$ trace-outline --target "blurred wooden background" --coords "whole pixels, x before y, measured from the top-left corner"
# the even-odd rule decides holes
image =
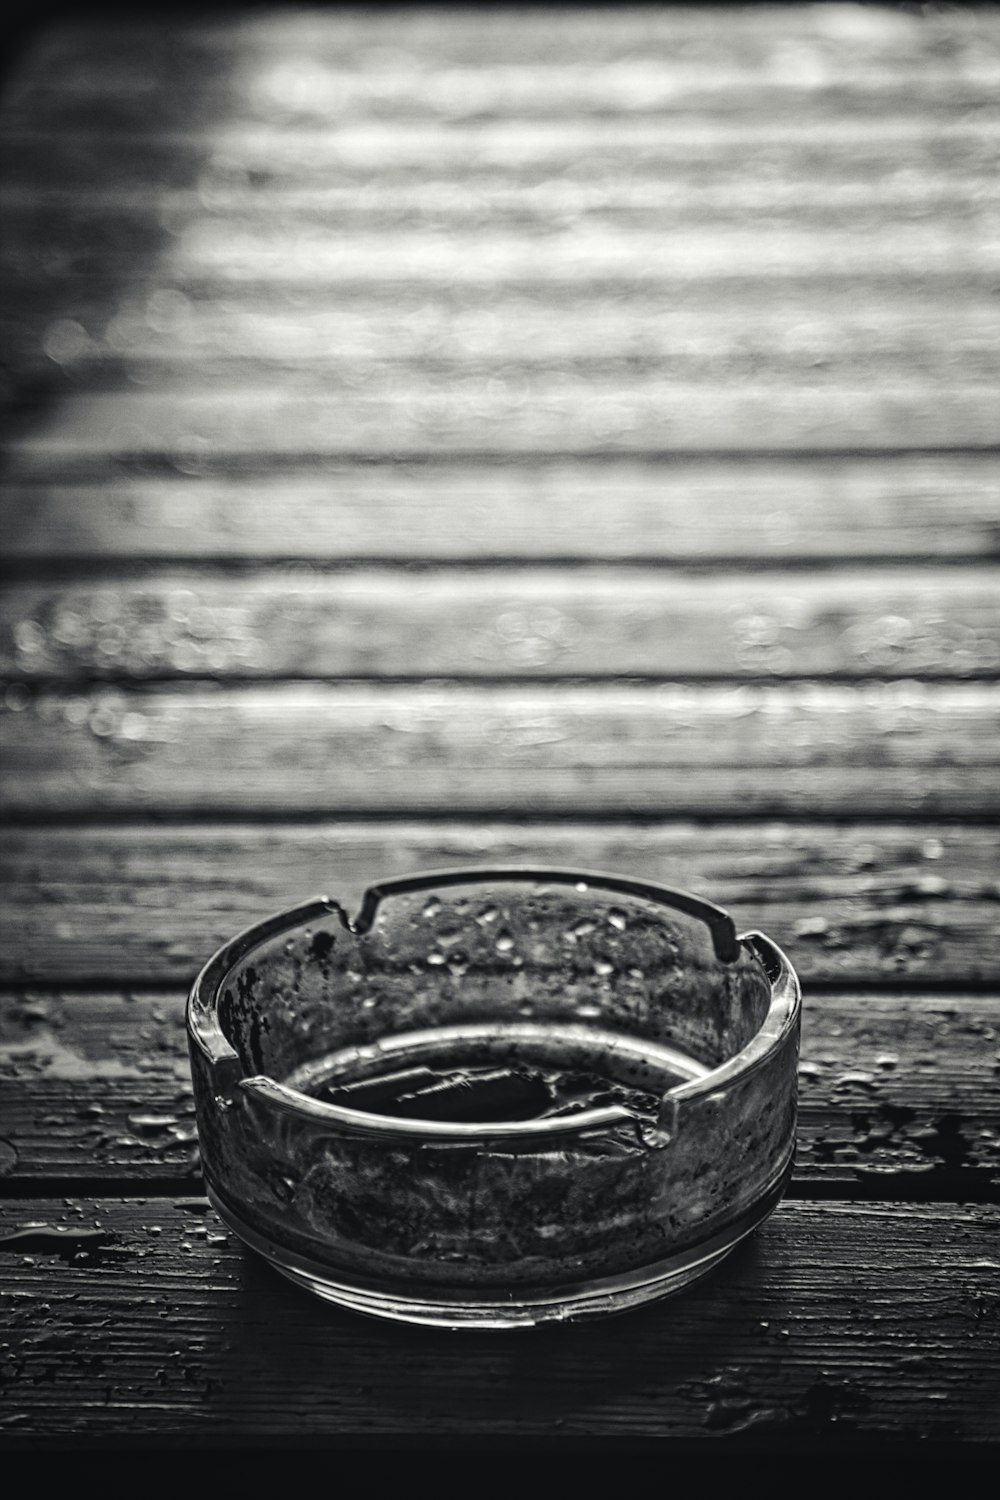
[[[8,78],[0,119],[5,441],[0,662],[4,756],[0,1160],[10,1359],[4,1430],[17,1435],[339,1438],[349,1434],[604,1435],[795,1445],[994,1442],[1000,1437],[998,868],[1000,436],[1000,14],[984,8],[828,5],[767,8],[242,10],[54,23],[32,36]],[[378,875],[482,861],[557,863],[644,875],[701,891],[786,947],[806,986],[799,1164],[790,1202],[703,1288],[618,1322],[517,1340],[407,1333],[315,1307],[221,1237],[200,1196],[182,1017],[185,987],[211,949],[244,924],[320,889],[352,900]]]

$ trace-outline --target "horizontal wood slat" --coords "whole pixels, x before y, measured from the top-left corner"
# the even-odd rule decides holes
[[[774,4],[751,8],[727,7],[724,26],[708,23],[700,6],[581,6],[567,26],[566,10],[556,7],[397,7],[388,16],[375,9],[338,11],[333,19],[323,9],[279,7],[242,16],[222,13],[119,17],[98,31],[69,17],[44,37],[37,56],[44,61],[106,59],[116,67],[152,52],[165,67],[176,58],[178,73],[193,55],[218,63],[250,46],[266,57],[289,57],[364,70],[419,68],[428,57],[438,64],[464,63],[489,71],[517,62],[550,62],[562,68],[582,65],[601,69],[614,60],[701,63],[716,68],[727,59],[739,64],[754,62],[791,41],[813,43],[860,67],[868,60],[894,70],[916,58],[938,64],[944,58],[956,74],[1000,50],[996,17],[989,7],[897,13],[888,8],[841,7],[838,14]]]
[[[31,39],[0,103],[0,343],[7,442],[0,628],[0,900],[0,1271],[5,1283],[0,1429],[7,1441],[290,1442],[365,1437],[656,1437],[714,1452],[721,1437],[787,1453],[996,1445],[1000,1387],[1000,961],[997,956],[1000,621],[990,565],[1000,553],[1000,198],[1000,13],[994,7],[739,7],[274,9],[50,25]],[[240,1248],[202,1199],[183,1015],[186,986],[216,946],[253,921],[323,890],[356,910],[369,883],[412,870],[520,863],[618,871],[699,892],[780,943],[804,981],[798,1156],[789,1199],[709,1281],[638,1315],[517,1339],[395,1329],[306,1299]]]
[[[1000,1056],[1000,992],[989,997],[849,994],[811,996],[807,990],[804,1003],[796,1179],[803,1192],[837,1183],[844,1191],[909,1192],[915,1197],[958,1197],[1000,1190],[1000,1105],[996,1088]],[[182,1180],[199,1172],[197,1142],[184,1021],[185,993],[89,992],[62,995],[28,989],[0,996],[0,1070],[4,1099],[0,1152],[4,1177],[15,1182],[21,1178]]]
[[[94,63],[66,87],[24,86],[7,99],[3,118],[8,131],[100,129],[145,134],[152,124],[177,132],[221,117],[248,125],[337,128],[360,121],[421,126],[429,122],[482,123],[505,115],[533,125],[569,117],[599,121],[611,115],[627,120],[652,118],[667,127],[703,111],[719,121],[783,126],[791,134],[797,126],[862,118],[877,131],[887,112],[922,108],[923,119],[950,122],[958,115],[989,114],[1000,79],[1000,62],[973,54],[961,72],[927,61],[865,64],[864,59],[805,53],[799,64],[813,76],[796,75],[793,48],[787,47],[758,67],[675,62],[665,59],[613,61],[602,66],[563,63],[369,70],[354,71],[304,55],[269,58],[235,57],[214,78],[193,58],[190,72],[168,79],[164,68],[155,79],[133,64],[106,80]]]
[[[746,1432],[794,1445],[888,1439],[995,1440],[995,1407],[1000,1385],[1000,1343],[995,1282],[998,1209],[982,1207],[784,1203],[760,1232],[704,1283],[674,1301],[587,1327],[538,1332],[528,1348],[509,1334],[468,1335],[391,1327],[314,1303],[239,1248],[202,1201],[31,1200],[2,1204],[3,1230],[10,1237],[34,1225],[33,1238],[0,1245],[13,1297],[7,1334],[14,1373],[5,1397],[8,1430],[44,1434],[235,1436],[436,1433],[654,1436],[717,1440]]]
[[[166,126],[222,107],[242,118],[338,121],[343,116],[546,116],[565,112],[639,114],[705,108],[720,116],[770,106],[771,112],[829,108],[852,114],[916,98],[954,110],[988,99],[1000,72],[995,24],[991,16],[855,12],[801,17],[786,10],[776,26],[762,16],[750,27],[736,11],[726,33],[697,28],[673,8],[637,24],[612,11],[576,18],[573,35],[529,14],[515,25],[496,16],[474,39],[460,15],[446,28],[415,27],[407,18],[392,32],[376,15],[362,37],[353,18],[338,15],[332,25],[310,27],[305,17],[242,18],[224,32],[208,23],[195,28],[101,28],[97,37],[78,30],[46,35],[34,43],[32,73],[9,92],[5,112],[14,121],[70,125],[80,118],[147,129],[151,118]]]
[[[181,225],[165,249],[158,270],[173,284],[222,295],[247,283],[267,283],[309,292],[340,286],[366,288],[395,283],[490,288],[542,284],[559,289],[618,282],[658,289],[713,284],[747,287],[759,280],[841,286],[858,281],[867,292],[881,281],[927,282],[940,296],[941,282],[978,285],[980,296],[1000,269],[1000,214],[981,209],[966,223],[919,219],[915,222],[825,226],[813,231],[779,223],[638,228],[597,223],[580,230],[571,226],[505,228],[490,221],[477,232],[459,228],[446,232],[410,223],[389,236],[373,227],[347,235],[331,233],[329,225],[271,223],[269,214],[235,223],[203,217]],[[37,248],[16,237],[4,248],[0,261],[7,275],[27,275],[29,286],[41,267],[49,283],[86,288],[87,276],[109,277],[127,289],[136,248],[156,248],[153,225],[139,225],[136,244],[72,247],[62,251],[56,238],[47,264],[45,234]]]
[[[419,560],[473,559],[682,561],[702,563],[807,558],[995,558],[1000,552],[1000,503],[994,455],[832,457],[817,463],[778,457],[654,462],[620,457],[599,462],[553,458],[478,464],[449,454],[428,465],[281,459],[272,454],[235,462],[187,439],[152,472],[100,460],[88,465],[41,450],[32,464],[11,461],[6,500],[8,558],[232,557],[250,559],[378,557]]]
[[[126,203],[133,194],[197,191],[200,205],[209,209],[239,201],[251,187],[255,197],[323,194],[342,188],[363,195],[373,181],[374,202],[383,192],[411,192],[436,181],[475,195],[487,181],[491,190],[549,189],[572,203],[580,190],[606,192],[680,192],[680,203],[720,205],[729,189],[752,210],[778,196],[786,205],[801,187],[805,206],[821,207],[817,184],[828,186],[830,198],[859,193],[873,207],[882,184],[886,187],[885,211],[915,195],[918,202],[950,201],[968,189],[964,202],[993,206],[991,187],[996,151],[994,112],[972,111],[966,124],[927,118],[922,110],[915,115],[756,127],[740,119],[728,124],[696,115],[681,121],[651,121],[641,130],[598,131],[598,123],[556,122],[555,126],[422,126],[413,141],[413,121],[339,129],[226,128],[217,118],[199,132],[134,134],[94,129],[91,121],[59,132],[0,130],[0,183],[5,191],[43,202],[47,194],[101,195],[114,183]]]
[[[982,568],[848,570],[788,573],[778,570],[696,576],[647,570],[579,569],[319,572],[289,566],[231,575],[201,570],[173,570],[125,581],[112,572],[71,583],[12,582],[0,597],[0,671],[11,679],[188,678],[212,674],[251,678],[367,676],[655,676],[784,677],[835,674],[857,677],[969,676],[1000,671],[1000,625],[995,574]]]
[[[536,864],[614,871],[690,889],[731,909],[741,931],[756,927],[772,935],[788,953],[805,983],[1000,985],[996,940],[998,837],[996,828],[920,821],[917,825],[653,823],[347,823],[326,821],[318,814],[301,824],[125,825],[113,828],[7,828],[1,869],[7,918],[0,933],[0,977],[10,982],[174,983],[183,988],[212,951],[240,929],[279,909],[323,891],[356,908],[367,885],[389,875],[470,865]]]
[[[776,383],[768,387],[739,381],[720,388],[670,380],[657,373],[625,379],[599,375],[526,371],[515,380],[468,374],[431,383],[405,370],[386,380],[374,369],[362,385],[330,391],[316,375],[286,388],[264,384],[259,374],[229,385],[68,394],[55,408],[38,414],[30,431],[12,440],[12,454],[35,465],[94,459],[201,456],[214,452],[241,457],[312,455],[318,461],[347,455],[381,457],[454,453],[715,453],[740,449],[752,453],[836,453],[846,449],[1000,446],[1000,384],[903,382],[870,386]]]
[[[115,811],[282,813],[437,813],[449,811],[580,815],[778,815],[994,815],[999,809],[1000,688],[986,684],[704,686],[613,684],[494,687],[437,683],[391,687],[362,682],[348,685],[272,684],[237,689],[208,686],[42,693],[26,701],[8,694],[1,724],[7,772],[0,808],[7,816]]]
[[[625,379],[657,372],[699,383],[741,376],[771,383],[798,371],[806,382],[835,385],[848,377],[862,384],[881,378],[986,381],[1000,375],[1000,310],[979,295],[958,295],[864,299],[858,294],[780,299],[762,298],[701,294],[698,306],[676,311],[665,296],[613,298],[606,294],[547,296],[544,289],[479,299],[443,294],[431,300],[411,287],[379,294],[311,297],[304,307],[291,306],[277,289],[257,297],[190,298],[173,286],[154,287],[113,311],[101,301],[70,303],[65,309],[12,307],[7,324],[23,358],[48,371],[55,390],[61,372],[64,393],[138,381],[159,390],[209,377],[240,386],[254,372],[269,371],[290,390],[324,377],[334,388],[363,382],[377,369],[387,378],[422,370],[431,383],[491,371],[499,380],[584,369]]]
[[[849,152],[828,157],[824,172],[808,171],[808,161],[786,176],[775,175],[773,160],[731,164],[729,151],[697,169],[681,159],[664,167],[637,159],[626,174],[608,170],[607,160],[590,155],[576,163],[572,172],[553,177],[519,168],[517,160],[482,166],[473,161],[429,165],[425,173],[385,171],[374,178],[333,163],[324,178],[304,181],[265,171],[248,172],[222,154],[206,157],[191,178],[161,183],[146,178],[103,183],[95,171],[61,181],[54,174],[58,151],[72,152],[76,133],[23,137],[23,150],[52,163],[53,171],[43,180],[23,176],[12,136],[0,120],[0,206],[17,224],[30,225],[66,244],[86,226],[102,237],[146,224],[168,234],[191,221],[231,215],[240,220],[266,205],[285,214],[290,227],[335,214],[338,228],[411,220],[455,227],[490,222],[562,227],[592,218],[634,227],[691,223],[745,224],[747,214],[763,215],[762,223],[807,226],[899,224],[931,214],[952,214],[975,223],[995,209],[990,161],[976,156],[943,175],[932,160],[880,170],[865,158],[854,163]],[[774,150],[791,151],[792,140]],[[117,130],[107,143],[113,151]]]

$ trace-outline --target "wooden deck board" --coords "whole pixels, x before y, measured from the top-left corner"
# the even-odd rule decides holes
[[[3,893],[8,918],[0,935],[0,978],[10,983],[186,985],[210,953],[234,933],[274,911],[323,891],[356,908],[366,886],[387,875],[469,865],[537,864],[623,872],[696,891],[730,909],[741,931],[758,926],[785,947],[806,985],[1000,985],[996,940],[998,835],[996,827],[920,820],[909,824],[652,822],[645,823],[393,821],[347,823],[311,816],[293,824],[253,822],[64,827],[11,827],[4,830]]]
[[[983,567],[850,569],[802,571],[793,580],[778,568],[691,575],[682,572],[590,566],[576,569],[488,567],[465,570],[256,568],[234,575],[202,569],[155,570],[125,579],[111,570],[69,583],[13,581],[0,598],[0,672],[13,682],[214,678],[460,677],[683,677],[742,679],[834,676],[854,678],[959,678],[1000,674],[1000,624],[995,573]]]
[[[328,1440],[395,1435],[654,1438],[796,1451],[997,1443],[1000,966],[996,957],[1000,629],[994,570],[999,548],[1000,11],[839,5],[741,8],[262,10],[49,25],[29,45],[0,105],[5,581],[0,600],[0,730],[6,746],[0,950],[0,1244],[8,1357],[0,1430],[6,1440]],[[704,1287],[625,1319],[516,1339],[401,1330],[318,1307],[220,1232],[201,1192],[182,1016],[185,988],[206,956],[236,929],[322,889],[351,905],[382,874],[505,862],[621,870],[699,891],[782,943],[805,982],[798,1161],[789,1201]]]
[[[927,1199],[1000,1198],[1000,1103],[996,1094],[1000,1056],[1000,986],[988,996],[859,993],[809,994],[805,997],[795,1185],[801,1191],[906,1195]],[[22,1179],[124,1183],[141,1192],[141,1183],[198,1181],[198,1150],[184,1023],[185,991],[55,991],[30,986],[0,995],[0,1075],[4,1096],[0,1174],[8,1195]]]
[[[707,458],[699,462],[602,456],[599,462],[551,456],[486,462],[448,454],[431,463],[317,462],[314,456],[237,458],[190,445],[151,462],[90,464],[43,454],[34,471],[12,462],[6,497],[10,558],[18,569],[37,559],[230,558],[253,560],[389,558],[422,562],[465,560],[684,562],[710,566],[763,561],[777,567],[786,559],[995,559],[1000,553],[1000,501],[993,455],[837,456],[819,462],[776,456]]]
[[[919,816],[994,816],[1000,809],[997,769],[1000,687],[991,683],[920,683],[748,685],[606,684],[457,685],[446,681],[387,686],[365,680],[350,684],[272,683],[240,688],[203,685],[44,691],[32,698],[7,695],[4,730],[8,771],[0,808],[7,817],[130,811],[330,814],[480,812],[519,815],[687,816],[888,815],[902,807]]]
[[[38,412],[31,431],[10,441],[12,455],[31,463],[201,454],[206,451],[245,457],[310,455],[319,470],[327,460],[369,453],[374,457],[459,453],[514,454],[610,452],[614,453],[713,454],[739,449],[754,453],[838,453],[855,449],[995,448],[1000,440],[1000,381],[988,384],[913,382],[835,385],[699,386],[654,374],[626,379],[559,372],[500,382],[470,374],[433,385],[407,372],[390,381],[370,379],[361,390],[345,386],[333,392],[318,378],[275,389],[259,376],[219,388],[208,381],[179,390],[70,393],[51,412]]]
[[[35,1434],[188,1434],[190,1439],[245,1434],[306,1437],[360,1432],[501,1435],[639,1434],[709,1440],[751,1432],[788,1446],[836,1442],[841,1451],[856,1439],[992,1441],[1000,1377],[996,1284],[996,1207],[787,1203],[714,1276],[675,1301],[589,1326],[536,1331],[531,1337],[398,1329],[320,1305],[244,1254],[201,1200],[108,1200],[14,1200],[1,1206],[7,1236],[35,1225],[34,1237],[0,1243],[13,1294],[7,1330],[13,1369],[7,1419]]]
[[[422,374],[435,385],[491,375],[499,380],[551,378],[560,371],[628,380],[662,374],[699,385],[754,379],[769,386],[793,376],[817,387],[954,380],[988,385],[997,377],[1000,312],[989,288],[860,288],[851,282],[827,289],[709,285],[679,299],[669,286],[638,291],[606,285],[496,287],[479,296],[460,285],[427,289],[396,281],[343,293],[335,286],[317,289],[306,299],[281,282],[183,290],[164,267],[153,285],[140,286],[109,303],[81,287],[29,288],[0,315],[10,356],[66,394],[126,389],[133,382],[161,392],[208,380],[244,385],[250,373],[270,375],[292,391],[326,381],[335,389],[379,378],[397,381]],[[372,226],[387,237],[415,210],[404,207]],[[92,253],[90,221],[76,214],[75,238]],[[343,211],[335,207],[313,213],[315,222]],[[257,210],[290,216],[281,202]],[[107,223],[105,207],[88,215],[95,224]]]

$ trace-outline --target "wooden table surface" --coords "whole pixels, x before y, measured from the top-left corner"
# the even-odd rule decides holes
[[[0,947],[0,1264],[5,1282],[0,1430],[9,1444],[145,1441],[651,1438],[705,1449],[971,1448],[1000,1441],[1000,960],[998,950],[1000,399],[1000,17],[996,11],[820,5],[782,9],[270,10],[53,24],[31,37],[6,83],[0,188],[7,425],[0,646],[3,710],[4,921]],[[651,877],[707,894],[787,947],[805,989],[798,1165],[783,1206],[712,1278],[677,1299],[592,1325],[517,1334],[451,1334],[396,1327],[318,1305],[241,1249],[202,1197],[183,1022],[185,990],[204,957],[242,925],[322,889],[351,901],[378,875],[485,861],[566,864]]]

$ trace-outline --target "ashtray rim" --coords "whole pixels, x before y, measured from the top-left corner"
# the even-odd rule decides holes
[[[763,1065],[797,1024],[801,1009],[801,989],[793,966],[776,943],[758,930],[737,934],[731,915],[716,904],[674,887],[606,872],[549,866],[493,865],[453,867],[380,880],[366,887],[357,916],[352,918],[342,903],[323,894],[281,910],[246,927],[216,950],[199,972],[191,988],[186,1009],[186,1032],[212,1068],[215,1094],[224,1099],[238,1089],[284,1111],[362,1135],[471,1142],[500,1139],[528,1143],[533,1139],[572,1136],[632,1120],[628,1111],[617,1104],[550,1119],[468,1124],[383,1116],[316,1099],[264,1074],[247,1076],[236,1051],[223,1033],[217,1008],[228,974],[257,947],[316,918],[335,916],[347,932],[360,936],[370,929],[381,902],[387,897],[449,886],[497,881],[571,885],[636,897],[702,919],[709,928],[716,954],[722,962],[732,962],[748,947],[760,963],[772,991],[768,1011],[754,1036],[734,1055],[697,1079],[681,1082],[664,1093],[661,1120],[666,1125],[680,1102],[707,1096]]]

